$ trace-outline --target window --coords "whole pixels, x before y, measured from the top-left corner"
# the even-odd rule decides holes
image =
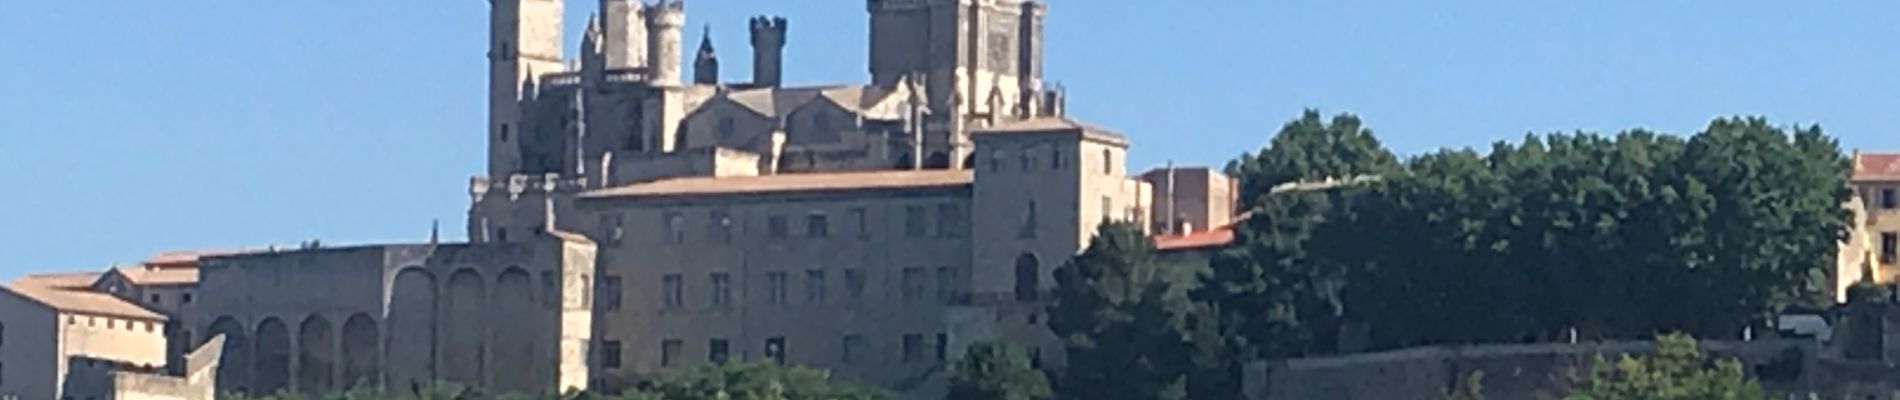
[[[960,208],[955,204],[946,203],[938,206],[938,234],[940,237],[953,238],[958,238],[962,237],[961,229],[963,218]]]
[[[937,267],[936,272],[937,298],[941,302],[946,304],[951,303],[954,298],[954,286],[955,280],[953,267]]]
[[[581,297],[580,302],[581,307],[593,307],[593,291],[585,289],[593,285],[593,283],[587,274],[581,274],[579,277],[579,284]]]
[[[152,294],[150,297],[150,303],[156,305],[161,303],[161,299],[160,295],[156,294]]]
[[[1032,347],[1029,349],[1030,353],[1030,363],[1032,369],[1041,369],[1043,364],[1042,352],[1040,347]]]
[[[990,168],[993,171],[1000,171],[1003,159],[1005,156],[1001,150],[991,151],[989,162]]]
[[[729,360],[729,345],[727,340],[723,339],[710,339],[708,345],[708,361],[714,363],[724,363]]]
[[[712,294],[711,302],[715,306],[725,306],[729,304],[730,298],[730,289],[729,274],[721,272],[711,274]]]
[[[947,361],[948,345],[948,338],[946,333],[938,333],[936,337],[934,353],[936,360],[941,361]]]
[[[666,212],[664,219],[665,238],[672,243],[684,243],[684,217],[680,213],[674,212]]]
[[[859,353],[858,349],[861,345],[862,340],[861,336],[854,334],[843,335],[841,347],[840,358],[841,364],[849,365],[854,363],[855,359],[855,355]]]
[[[901,345],[901,360],[905,362],[915,361],[921,359],[922,355],[923,338],[921,334],[906,334],[902,336]]]
[[[507,230],[504,228],[496,228],[496,242],[508,242],[508,237]]]
[[[772,216],[768,218],[768,231],[772,238],[784,238],[788,236],[789,226],[787,219],[783,216]]]
[[[605,214],[600,217],[600,234],[606,244],[613,245],[619,245],[624,235],[623,226],[623,217],[619,214]]]
[[[148,334],[154,332],[154,324],[147,322],[143,322],[142,325],[144,329]]]
[[[106,326],[108,329],[112,329],[116,328],[116,319],[110,318],[106,318],[107,323]]]
[[[612,369],[620,368],[622,364],[621,347],[621,342],[609,340],[610,341],[604,341],[600,347],[601,357],[601,364],[603,368]]]
[[[806,270],[806,278],[805,283],[807,296],[806,301],[811,304],[822,304],[825,300],[826,295],[825,290],[825,272],[821,269]]]
[[[905,209],[905,217],[906,235],[910,237],[920,237],[925,236],[926,230],[926,218],[924,206],[907,206]]]
[[[768,290],[768,303],[774,305],[782,305],[786,303],[786,273],[782,271],[767,272]]]
[[[1017,235],[1019,239],[1031,239],[1036,237],[1037,227],[1037,205],[1035,201],[1029,201],[1026,206],[1024,213],[1019,225],[1019,231]]]
[[[509,140],[510,136],[510,126],[507,124],[501,124],[499,128],[499,135],[500,141],[505,142]]]
[[[180,299],[181,304],[188,304],[192,303],[193,299],[193,293],[187,292],[181,295],[181,301]]]
[[[865,278],[862,271],[855,269],[846,269],[844,272],[844,278],[848,296],[852,300],[857,300],[861,298],[864,292],[865,284]]]
[[[1113,175],[1114,166],[1112,150],[1108,149],[1102,150],[1103,170],[1104,175]]]
[[[732,239],[732,228],[733,222],[728,212],[723,210],[712,210],[709,221],[709,232],[712,240],[718,243],[731,243]]]
[[[676,339],[667,339],[662,341],[661,345],[660,358],[661,368],[672,367],[678,362],[679,354],[683,346],[683,341]]]
[[[1032,302],[1037,300],[1039,288],[1039,263],[1035,256],[1026,253],[1019,256],[1016,262],[1016,276],[1014,293],[1018,302]]]
[[[1900,193],[1896,193],[1896,189],[1891,187],[1880,189],[1880,207],[1884,209],[1891,209],[1900,208]]]
[[[1894,232],[1882,232],[1880,238],[1880,255],[1882,263],[1890,264],[1895,262],[1897,258],[1900,258],[1900,233]]]
[[[909,268],[904,268],[902,272],[902,280],[903,300],[905,304],[911,304],[922,299],[924,286],[923,279],[925,278],[923,268],[911,267]]]
[[[1032,169],[1032,157],[1031,150],[1026,148],[1019,156],[1020,169],[1026,173]]]
[[[851,221],[854,225],[859,239],[870,239],[870,233],[866,209],[862,207],[856,207],[849,210]]]
[[[1101,219],[1105,222],[1113,220],[1113,205],[1112,198],[1108,196],[1101,196]]]
[[[541,271],[541,288],[543,303],[546,308],[551,309],[556,309],[560,304],[561,296],[559,290],[559,281],[555,271]]]
[[[601,305],[604,310],[611,311],[620,309],[622,302],[621,278],[617,276],[602,276],[599,282]]]
[[[772,360],[776,363],[780,364],[784,364],[785,360],[785,337],[771,337],[766,339],[764,349],[765,357]]]
[[[1054,170],[1061,170],[1063,167],[1063,159],[1061,149],[1055,145],[1051,145],[1052,149],[1051,154],[1051,168]]]
[[[665,298],[663,302],[668,309],[677,309],[683,305],[686,305],[686,282],[676,273],[670,273],[664,277],[659,277],[659,294]]]
[[[806,228],[808,237],[815,238],[820,238],[827,237],[829,232],[827,216],[821,212],[812,212],[808,217]]]

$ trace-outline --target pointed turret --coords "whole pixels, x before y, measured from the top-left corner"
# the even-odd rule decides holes
[[[701,85],[716,85],[719,81],[719,62],[711,38],[710,24],[707,24],[704,29],[701,42],[697,51],[694,63],[695,72],[694,83]]]

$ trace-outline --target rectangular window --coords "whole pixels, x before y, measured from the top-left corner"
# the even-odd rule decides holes
[[[905,209],[905,227],[906,235],[910,237],[924,237],[927,231],[925,207],[920,206],[907,206]]]
[[[901,342],[901,361],[908,362],[916,361],[922,358],[923,352],[923,338],[921,334],[903,334]]]
[[[1063,168],[1063,158],[1061,148],[1053,148],[1051,154],[1051,169],[1060,170]]]
[[[683,347],[683,341],[676,339],[667,339],[662,341],[660,355],[661,356],[660,363],[663,368],[675,366],[678,361],[678,357]]]
[[[600,228],[599,236],[609,245],[619,245],[624,235],[623,226],[623,217],[619,214],[604,214],[600,216]]]
[[[711,301],[713,306],[727,306],[731,300],[730,291],[729,273],[711,273],[712,294]]]
[[[779,364],[785,364],[785,359],[786,345],[784,337],[772,337],[767,339],[766,338],[764,351],[765,357]]]
[[[609,340],[602,343],[600,347],[601,357],[601,364],[603,368],[612,369],[620,368],[622,364],[621,346],[621,342]]]
[[[611,311],[620,309],[622,302],[621,278],[617,276],[601,276],[599,289],[600,291],[599,297],[601,300],[601,305],[604,310]]]
[[[768,294],[768,303],[774,305],[782,305],[786,303],[786,273],[782,271],[767,272]]]
[[[677,274],[670,274],[662,276],[662,284],[663,304],[666,309],[675,309],[683,307],[683,279],[681,275]]]
[[[808,215],[806,227],[806,233],[808,237],[815,238],[823,238],[829,236],[829,231],[827,215],[823,213],[815,212]]]
[[[938,205],[938,236],[948,238],[957,238],[962,237],[961,227],[964,219],[960,209],[957,205],[947,203]]]
[[[709,229],[710,239],[717,243],[731,243],[732,239],[732,233],[733,221],[728,212],[721,210],[713,210],[710,215],[709,224]]]
[[[1900,208],[1900,193],[1896,193],[1897,189],[1893,188],[1882,188],[1880,191],[1880,208],[1887,209],[1893,209]]]
[[[772,238],[786,238],[789,234],[789,224],[787,218],[783,216],[772,216],[768,218],[768,229],[769,233]]]
[[[937,333],[936,338],[934,352],[936,360],[941,361],[947,361],[948,343],[948,338],[946,333]]]
[[[154,294],[150,296],[150,303],[156,305],[161,303],[161,299],[160,295],[156,294]]]
[[[685,235],[684,226],[685,223],[684,216],[676,212],[667,212],[665,215],[665,226],[664,238],[672,243],[683,243]]]
[[[806,299],[807,303],[814,304],[820,304],[824,303],[826,295],[825,290],[825,272],[821,269],[807,270],[805,275]]]
[[[1883,232],[1880,237],[1880,251],[1882,263],[1887,264],[1895,263],[1896,259],[1900,259],[1900,233],[1894,232]]]
[[[1114,214],[1113,207],[1112,198],[1108,196],[1101,196],[1101,218],[1104,222],[1111,221]]]
[[[724,363],[729,360],[729,348],[728,341],[724,339],[710,339],[708,345],[708,361],[717,364]]]
[[[1031,239],[1036,237],[1038,225],[1037,218],[1037,204],[1034,200],[1027,203],[1019,225],[1018,236],[1019,239]]]
[[[938,267],[936,270],[936,281],[937,297],[939,302],[947,304],[952,302],[955,294],[954,289],[955,278],[953,268],[949,267]]]
[[[854,334],[843,335],[841,346],[840,358],[841,364],[849,365],[855,363],[856,354],[859,354],[859,350],[862,340],[861,336]]]
[[[856,233],[859,239],[869,239],[871,236],[867,216],[867,210],[862,207],[857,207],[849,210],[851,223],[855,225]]]
[[[922,299],[924,290],[924,285],[923,281],[925,277],[924,268],[911,267],[902,269],[902,286],[903,300],[905,304],[909,304],[914,303]]]
[[[541,289],[544,306],[549,309],[557,309],[560,305],[562,296],[559,290],[560,286],[558,277],[556,271],[541,271]]]
[[[855,301],[861,298],[864,292],[865,284],[865,278],[862,271],[855,269],[846,269],[844,272],[844,277],[847,293],[850,299]]]

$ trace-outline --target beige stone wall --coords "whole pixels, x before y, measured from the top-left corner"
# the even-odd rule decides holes
[[[697,176],[725,177],[730,176],[755,176],[759,174],[760,154],[724,147],[707,147],[668,153],[615,153],[612,157],[611,173],[606,186],[615,186],[669,178]]]
[[[61,321],[55,312],[12,291],[0,289],[0,332],[4,337],[0,342],[0,382],[0,395],[14,395],[21,399],[52,399],[57,398],[63,371],[59,368],[64,365],[58,341],[61,329]]]
[[[582,206],[589,215],[617,215],[624,227],[616,241],[608,225],[589,230],[601,244],[600,264],[604,274],[618,281],[618,306],[599,302],[602,342],[615,342],[620,348],[621,367],[603,367],[597,372],[619,382],[708,364],[711,339],[727,340],[730,359],[762,360],[768,338],[784,338],[786,362],[829,368],[839,377],[886,385],[897,385],[940,366],[935,356],[936,335],[944,332],[941,311],[967,283],[969,244],[967,189],[952,188],[909,191],[728,196],[657,200],[609,200]],[[661,366],[662,347],[672,340],[680,341],[672,365]],[[905,334],[921,340],[912,360],[905,360],[902,347]],[[844,360],[846,336],[855,336],[851,361]],[[726,296],[716,295],[715,274],[723,275]],[[911,209],[921,213],[917,231],[908,226]],[[670,282],[678,282],[677,304],[669,305]],[[862,291],[853,296],[851,280],[862,279]],[[812,228],[815,217],[823,219],[823,229]],[[784,236],[774,235],[774,224],[780,224]]]
[[[1232,222],[1235,204],[1233,180],[1207,167],[1174,168],[1171,174],[1168,168],[1153,169],[1139,178],[1149,184],[1152,191],[1150,229],[1158,233],[1182,234],[1214,229]],[[1171,229],[1168,225],[1171,220],[1174,225]],[[1170,218],[1169,212],[1175,214]]]

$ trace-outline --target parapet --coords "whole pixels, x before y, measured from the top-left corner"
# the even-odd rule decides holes
[[[536,195],[563,194],[577,193],[586,189],[588,179],[563,176],[559,174],[529,175],[515,174],[502,181],[496,182],[487,177],[476,176],[470,178],[470,191],[471,201],[478,203],[491,193],[506,193],[511,201],[517,201],[523,194]]]
[[[763,156],[757,153],[725,147],[707,147],[690,149],[666,153],[643,153],[639,152],[613,153],[609,167],[611,179],[604,186],[615,186],[671,178],[701,176],[720,177],[760,175],[759,163]]]
[[[683,0],[662,0],[646,7],[643,11],[649,26],[660,27],[683,27],[685,23],[685,5]]]
[[[784,47],[788,23],[786,18],[779,16],[759,16],[750,19],[749,24],[753,46],[762,47],[766,45]]]

